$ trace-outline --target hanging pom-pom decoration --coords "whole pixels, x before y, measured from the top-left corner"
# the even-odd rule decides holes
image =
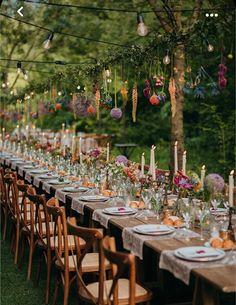
[[[125,108],[128,100],[128,92],[127,85],[127,81],[123,81],[122,86],[120,91],[122,99],[123,104],[123,108]]]
[[[172,117],[174,117],[176,113],[176,90],[175,81],[173,77],[171,77],[169,81],[169,87],[168,89],[170,94],[171,108]]]
[[[76,93],[73,93],[72,98],[72,105],[74,117],[75,120],[76,118]]]
[[[136,114],[137,110],[138,96],[137,86],[136,82],[133,86],[132,93],[132,116],[133,122],[136,122]]]
[[[95,98],[96,108],[97,120],[101,119],[100,118],[100,97],[101,99],[100,91],[101,90],[97,89],[95,94]]]
[[[91,105],[89,107],[88,105],[87,112],[89,115],[94,115],[96,112],[95,108]]]
[[[114,119],[120,119],[122,116],[122,111],[121,109],[117,107],[117,101],[116,86],[116,68],[115,71],[115,75],[114,79],[115,77],[114,81],[115,85],[114,83],[115,89],[114,87],[115,93],[115,106],[112,110],[111,108],[110,116]]]
[[[152,105],[157,105],[161,102],[160,101],[157,95],[155,94],[153,94],[150,98],[149,100]]]
[[[143,90],[144,97],[150,99],[151,95],[151,88],[150,83],[147,79],[144,84],[145,86],[145,88]]]

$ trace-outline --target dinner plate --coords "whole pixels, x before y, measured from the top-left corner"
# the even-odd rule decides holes
[[[85,187],[79,187],[81,186],[76,187],[70,186],[72,187],[66,187],[62,189],[62,191],[74,193],[79,192],[85,192],[89,190],[89,188]]]
[[[35,169],[35,170],[30,171],[31,173],[36,174],[44,174],[48,173],[48,170],[39,169]]]
[[[225,256],[225,251],[221,250],[222,249],[217,249],[210,247],[198,246],[194,246],[192,247],[185,247],[175,250],[174,255],[179,258],[189,261],[205,262],[209,261],[213,261],[221,259]]]
[[[140,225],[133,227],[133,231],[136,233],[146,235],[164,235],[173,233],[175,231],[173,227],[171,226],[164,225],[160,224],[147,224],[145,225]]]
[[[103,212],[106,214],[114,215],[118,216],[131,215],[137,213],[137,209],[133,209],[128,207],[110,207],[112,208],[107,208],[103,209]]]
[[[24,160],[20,158],[10,158],[10,161],[15,161],[13,162],[18,161],[24,162]]]
[[[225,208],[219,208],[213,209],[215,208],[210,208],[210,212],[213,214],[227,214],[228,212],[229,211]]]
[[[65,184],[69,184],[72,182],[68,180],[60,181],[58,179],[54,179],[54,180],[47,181],[48,184],[57,185]]]
[[[55,179],[59,177],[57,176],[59,175],[55,174],[48,173],[40,176],[38,177],[41,179]]]
[[[108,196],[96,195],[84,195],[86,196],[81,196],[80,195],[79,200],[89,202],[104,202],[110,199]]]
[[[34,169],[36,167],[32,165],[27,165],[22,168],[24,169]]]

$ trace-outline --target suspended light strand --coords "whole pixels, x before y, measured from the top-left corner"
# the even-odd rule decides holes
[[[68,33],[58,31],[54,31],[50,29],[43,26],[37,25],[33,23],[18,19],[3,13],[0,13],[1,16],[17,21],[21,23],[41,29],[47,31],[51,33],[67,36],[73,37],[75,38],[82,39],[88,41],[94,42],[111,45],[117,46],[125,48],[132,48],[132,46],[125,45],[117,43],[96,39],[91,38]]]
[[[64,65],[78,65],[89,64],[93,64],[96,62],[87,62],[89,61],[81,62],[73,62],[57,61],[43,61],[31,60],[27,60],[4,58],[0,58],[0,61],[4,61],[17,62],[17,68],[18,68],[18,63],[20,63],[20,64],[24,62],[25,63],[43,64],[47,64]],[[20,69],[22,67],[20,66],[19,66]]]

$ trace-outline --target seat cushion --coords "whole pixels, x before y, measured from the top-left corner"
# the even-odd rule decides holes
[[[86,273],[90,272],[94,272],[99,271],[99,254],[97,253],[87,253],[84,258],[82,262],[82,272]],[[76,263],[76,254],[74,254],[74,259],[72,255],[69,256],[69,271],[71,272],[75,272],[76,270],[74,263],[74,260],[75,260]],[[56,262],[55,263],[58,268],[63,269],[64,269],[64,258],[63,256],[60,260],[56,260]],[[106,259],[105,262],[105,267],[106,269],[110,269],[111,268],[110,264]]]
[[[122,304],[122,305],[129,304],[129,280],[127,279],[123,279],[123,278],[118,280],[118,293],[119,305]],[[140,285],[136,283],[135,286],[135,303],[144,302],[150,299],[151,299],[151,293]],[[94,282],[96,283],[91,283],[86,286],[89,292],[93,295],[95,299],[98,299],[99,282]],[[112,280],[106,280],[104,283],[104,304],[107,304],[107,293],[108,295],[112,285]],[[89,299],[88,295],[85,290],[80,289],[79,294],[85,299]],[[112,296],[111,299],[112,301]]]
[[[58,236],[55,236],[55,239],[54,236],[51,236],[50,239],[50,245],[52,250],[55,250],[55,246],[56,244],[56,248],[58,244]],[[68,239],[69,249],[70,249],[72,245],[74,251],[75,247],[74,236],[72,235],[68,235]],[[85,245],[85,241],[82,239],[80,239],[80,245],[82,249]],[[47,243],[47,238],[43,238],[43,241],[46,246]],[[64,239],[62,239],[62,248],[64,248]]]

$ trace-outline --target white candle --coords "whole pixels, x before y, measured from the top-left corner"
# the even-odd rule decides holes
[[[174,174],[177,174],[178,170],[178,141],[175,141],[174,148]]]
[[[187,152],[185,151],[183,152],[182,165],[182,172],[185,176],[186,174],[186,156]]]
[[[145,153],[143,151],[141,159],[141,177],[145,176],[144,175],[144,171],[145,161],[145,155],[144,157]]]
[[[29,138],[29,127],[30,126],[26,125],[26,139],[28,142]]]
[[[82,139],[80,136],[79,141],[79,157],[82,153]]]
[[[64,134],[65,128],[65,123],[62,123],[62,131]]]
[[[5,128],[3,126],[2,131],[2,138],[4,141],[5,137]]]
[[[233,206],[234,202],[234,171],[233,169],[230,173],[229,178],[229,205],[232,206]]]
[[[154,145],[152,145],[150,152],[150,163],[149,170],[149,174],[152,175],[153,169],[153,151]]]
[[[201,169],[201,187],[203,190],[204,185],[205,171],[206,173],[205,166],[204,164]]]
[[[45,133],[43,131],[42,136],[42,144],[46,143],[45,142]]]
[[[71,150],[72,154],[72,157],[74,157],[76,149],[76,146],[75,137],[73,134],[72,141],[72,146]]]
[[[155,157],[155,152],[156,146],[154,146],[152,152],[153,158],[152,156],[153,161],[152,176],[152,180],[155,181],[156,179],[156,172]]]
[[[20,139],[20,135],[19,126],[18,124],[16,129],[17,137],[18,142]]]
[[[82,158],[82,153],[80,153],[79,155],[80,161],[81,166],[82,165],[83,157]]]
[[[56,149],[57,145],[57,139],[58,138],[54,137],[53,146],[54,149]]]
[[[107,145],[107,151],[106,162],[110,162],[109,161],[110,147],[108,142]]]
[[[36,127],[37,126],[33,125],[33,137],[35,140],[36,132]]]

